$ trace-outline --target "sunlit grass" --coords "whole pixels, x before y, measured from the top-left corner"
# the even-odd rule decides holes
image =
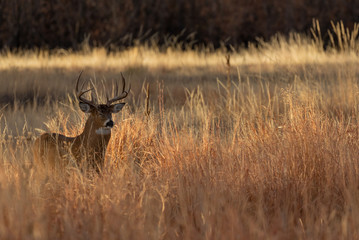
[[[323,51],[308,39],[293,36],[291,40],[277,39],[256,49],[251,47],[231,54],[230,65],[225,64],[227,52],[220,50],[212,52],[190,50],[183,52],[176,50],[161,51],[139,46],[125,51],[108,54],[102,49],[95,49],[83,54],[66,52],[49,56],[46,51],[2,54],[0,68],[7,77],[35,84],[39,87],[57,90],[63,96],[59,102],[51,93],[42,102],[17,100],[2,110],[0,142],[0,239],[242,239],[327,239],[358,238],[359,220],[359,143],[358,139],[359,95],[357,56],[350,52]],[[87,117],[78,108],[72,94],[74,82],[81,68],[91,73],[84,77],[110,79],[122,72],[130,79],[133,91],[124,110],[114,117],[115,125],[107,151],[106,162],[102,176],[83,174],[78,168],[70,167],[58,175],[34,167],[31,147],[38,128],[74,136],[80,133]],[[150,84],[150,114],[146,114],[144,82]],[[33,90],[1,79],[3,83],[9,84],[14,92],[24,92]]]
[[[0,56],[0,69],[19,68],[30,68],[34,69],[49,68],[75,69],[92,68],[110,69],[120,67],[126,69],[126,68],[141,67],[153,69],[168,69],[185,68],[188,72],[188,68],[220,68],[225,62],[223,55],[223,49],[215,50],[208,49],[200,50],[189,49],[184,51],[178,47],[169,47],[165,49],[161,49],[153,47],[137,46],[122,51],[112,52],[108,52],[103,48],[86,49],[82,52],[74,52],[67,50],[56,50],[50,51],[46,50],[22,51],[15,53],[8,51],[4,51]],[[273,37],[270,42],[260,42],[259,48],[251,45],[247,49],[243,48],[239,48],[231,53],[231,62],[233,66],[248,64],[278,64],[280,65],[333,63],[351,61],[359,61],[355,52],[341,54],[335,51],[323,51],[323,46],[319,46],[309,39],[303,36],[293,34],[287,39],[281,36]]]

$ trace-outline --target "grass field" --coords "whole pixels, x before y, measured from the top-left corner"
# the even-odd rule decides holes
[[[0,239],[359,239],[359,80],[358,56],[352,51],[324,51],[305,37],[293,36],[288,40],[279,38],[256,48],[252,47],[232,53],[228,64],[224,50],[211,51],[201,50],[178,51],[174,48],[166,51],[143,47],[135,47],[126,51],[108,54],[103,49],[90,49],[82,53],[37,51],[16,53],[4,52],[0,56],[1,149],[0,164]],[[60,132],[72,136],[80,133],[87,117],[80,112],[74,97],[74,85],[80,70],[84,70],[84,78],[92,78],[100,87],[104,81],[108,89],[122,72],[132,87],[126,108],[114,118],[115,124],[102,176],[85,176],[77,168],[68,168],[62,175],[39,170],[32,165],[32,143],[42,130]],[[145,110],[146,85],[149,84],[149,115]]]

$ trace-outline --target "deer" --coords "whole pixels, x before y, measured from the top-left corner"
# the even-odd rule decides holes
[[[120,112],[126,103],[115,103],[127,97],[130,91],[131,85],[128,90],[125,90],[126,85],[126,81],[121,72],[122,82],[122,92],[118,94],[118,85],[116,81],[115,97],[109,99],[108,95],[106,104],[99,104],[91,93],[91,100],[85,98],[83,94],[94,90],[94,84],[89,90],[83,90],[86,82],[84,82],[79,90],[79,84],[82,72],[78,76],[75,89],[77,98],[79,102],[79,106],[81,111],[89,115],[86,121],[82,133],[74,137],[70,137],[57,133],[44,133],[35,140],[33,148],[34,162],[37,165],[47,166],[53,169],[62,169],[69,164],[69,159],[73,159],[77,166],[84,166],[88,169],[93,169],[100,173],[103,168],[107,146],[111,137],[111,130],[114,125],[112,118],[112,114]]]

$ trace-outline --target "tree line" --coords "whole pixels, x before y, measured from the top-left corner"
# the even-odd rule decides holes
[[[359,22],[359,1],[351,0],[268,0],[198,0],[194,1],[184,0],[68,0],[0,0],[0,48],[20,49],[35,48],[70,48],[75,50],[79,49],[84,41],[91,46],[102,46],[110,48],[125,47],[136,43],[147,42],[161,45],[173,41],[183,42],[191,46],[212,44],[215,48],[222,44],[243,45],[250,41],[255,41],[257,37],[267,39],[275,33],[289,34],[291,31],[309,33],[313,18],[318,19],[323,30],[330,28],[330,21],[343,21],[345,26],[351,27],[355,22]]]

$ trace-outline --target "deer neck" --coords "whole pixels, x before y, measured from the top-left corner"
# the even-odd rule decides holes
[[[94,120],[93,116],[90,115],[85,124],[85,126],[83,132],[78,136],[81,138],[82,142],[88,145],[91,144],[98,144],[100,143],[105,144],[106,147],[111,136],[111,129],[107,128],[104,128],[102,123],[100,124],[96,123]]]
[[[96,130],[104,126],[101,124],[96,124],[96,122],[92,116],[89,116],[85,124],[83,132],[75,138],[71,147],[71,152],[79,164],[85,157],[92,164],[96,165],[96,160],[99,165],[103,165],[105,153],[107,146],[111,136],[111,133],[104,135],[96,134]]]

